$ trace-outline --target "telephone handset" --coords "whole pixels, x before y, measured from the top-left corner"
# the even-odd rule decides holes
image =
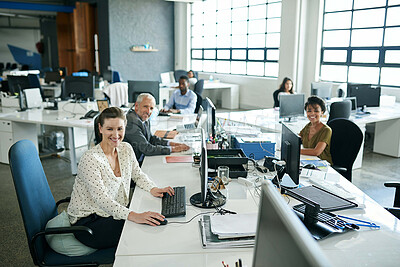
[[[83,117],[80,118],[82,119],[93,118],[98,114],[100,113],[97,111],[92,110],[88,111]]]

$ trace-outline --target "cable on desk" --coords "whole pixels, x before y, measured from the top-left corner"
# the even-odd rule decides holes
[[[217,212],[203,212],[201,213],[200,213],[194,216],[189,220],[184,222],[168,222],[168,224],[176,223],[177,224],[185,224],[189,223],[195,218],[201,215],[209,214],[214,213],[214,214]]]

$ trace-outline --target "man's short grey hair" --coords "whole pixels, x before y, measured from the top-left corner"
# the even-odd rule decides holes
[[[142,93],[137,97],[136,104],[140,104],[143,100],[143,99],[148,98],[152,99],[154,102],[155,104],[156,102],[156,101],[154,97],[154,96],[149,93]]]

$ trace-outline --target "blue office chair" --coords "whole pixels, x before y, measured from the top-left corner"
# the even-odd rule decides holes
[[[187,76],[187,71],[185,70],[175,70],[174,73],[174,77],[176,82],[179,82],[179,78],[182,76]]]
[[[121,82],[122,80],[120,76],[120,73],[117,71],[112,71],[112,83]]]
[[[85,231],[91,233],[89,228],[82,226],[76,226],[45,229],[46,223],[57,215],[57,206],[64,202],[69,202],[68,198],[60,201],[56,203],[51,192],[36,148],[32,142],[28,140],[21,140],[14,144],[9,151],[10,167],[22,217],[32,259],[35,265],[44,266],[97,266],[100,264],[109,264],[114,262],[115,248],[104,249],[98,250],[89,255],[72,257],[60,254],[52,250],[47,243],[44,237],[45,235],[56,234],[75,233],[79,231]]]
[[[202,96],[202,93],[204,89],[204,81],[205,80],[202,79],[198,80],[194,87],[194,92],[201,96]]]
[[[330,151],[332,158],[333,164],[333,168],[351,182],[352,180],[352,168],[361,146],[363,139],[363,134],[360,128],[353,122],[347,119],[338,118],[332,120],[327,123],[332,130],[331,144]]]

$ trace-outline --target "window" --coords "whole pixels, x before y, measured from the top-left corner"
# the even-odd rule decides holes
[[[198,2],[191,4],[191,69],[197,71],[244,75],[260,76],[264,76],[276,78],[278,75],[278,67],[280,38],[281,8],[281,0],[208,0],[204,2]]]
[[[400,73],[400,0],[325,0],[322,42],[320,75],[321,80],[339,82],[369,83],[377,85],[388,86],[400,86],[400,80],[398,77]]]

